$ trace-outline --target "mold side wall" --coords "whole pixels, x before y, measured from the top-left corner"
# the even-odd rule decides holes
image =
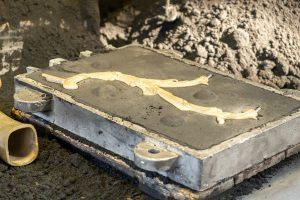
[[[254,131],[259,131],[257,135],[244,141],[241,141],[235,145],[220,152],[210,157],[206,158],[203,162],[202,185],[202,189],[206,189],[211,187],[221,181],[227,179],[252,166],[261,162],[266,159],[271,157],[289,148],[289,147],[300,143],[300,121],[299,112],[297,112],[298,117],[292,119],[275,127],[268,130],[263,131],[259,129]]]

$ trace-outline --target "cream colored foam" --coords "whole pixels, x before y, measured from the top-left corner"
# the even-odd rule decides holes
[[[106,81],[120,81],[132,87],[137,87],[142,90],[144,95],[150,96],[154,95],[158,95],[165,100],[177,108],[183,111],[191,111],[196,112],[200,114],[212,116],[216,116],[218,124],[224,124],[226,119],[257,119],[259,109],[250,109],[243,112],[234,113],[230,112],[224,112],[220,109],[215,107],[206,107],[193,104],[181,98],[176,96],[161,88],[167,88],[186,87],[193,86],[201,84],[208,85],[208,83],[210,76],[201,76],[197,79],[186,81],[179,81],[175,79],[160,80],[152,79],[140,78],[135,76],[124,74],[120,72],[98,72],[94,73],[84,73],[76,75],[66,79],[46,74],[41,75],[46,78],[47,81],[55,83],[62,84],[65,89],[73,90],[78,89],[78,83],[84,80],[89,79],[98,79]]]

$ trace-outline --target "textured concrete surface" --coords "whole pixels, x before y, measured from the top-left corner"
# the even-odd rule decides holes
[[[211,117],[192,112],[184,112],[179,110],[172,105],[157,96],[144,96],[139,88],[132,88],[122,83],[116,81],[111,82],[96,80],[87,80],[82,82],[77,90],[64,90],[61,85],[50,83],[40,76],[39,72],[29,75],[30,78],[70,95],[79,102],[108,113],[113,116],[117,116],[154,131],[180,143],[196,149],[205,149],[241,134],[271,121],[277,120],[282,117],[290,114],[300,107],[300,102],[236,80],[202,69],[196,67],[192,67],[182,62],[176,60],[172,60],[152,51],[136,47],[128,47],[110,53],[98,55],[78,61],[64,63],[57,70],[46,72],[58,76],[71,76],[75,73],[81,73],[113,71],[118,71],[140,77],[159,79],[167,79],[190,80],[198,77],[202,75],[213,74],[208,86],[199,85],[191,87],[179,88],[164,88],[178,96],[198,105],[217,107],[227,111],[236,112],[251,108],[261,107],[259,120],[229,120],[223,125],[217,125],[215,117]]]

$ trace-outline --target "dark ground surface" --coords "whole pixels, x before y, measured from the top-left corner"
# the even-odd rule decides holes
[[[40,145],[40,153],[37,160],[29,166],[16,168],[8,166],[0,161],[0,199],[144,199],[150,198],[137,189],[134,183],[119,173],[89,157],[80,155],[78,151],[50,137],[45,136],[40,133],[39,141]],[[27,1],[20,1],[0,0],[0,23],[9,22],[12,28],[16,30],[21,29],[24,45],[19,70],[15,74],[23,72],[24,66],[47,67],[49,58],[62,57],[69,59],[75,59],[81,50],[101,51],[101,46],[98,40],[97,25],[94,24],[99,14],[94,10],[87,11],[88,6],[84,6],[84,0],[41,1],[37,0]],[[253,52],[258,52],[254,44],[252,52],[246,51],[244,47],[238,46],[242,40],[238,34],[229,34],[236,42],[233,48],[224,46],[233,56],[228,53],[223,56],[219,57],[218,51],[222,52],[222,45],[217,40],[220,35],[212,36],[218,29],[211,27],[207,33],[212,35],[202,35],[200,43],[203,47],[198,47],[197,52],[191,51],[189,47],[194,45],[192,37],[188,36],[187,41],[171,43],[168,38],[186,31],[187,18],[183,18],[183,22],[178,23],[184,27],[178,29],[177,25],[167,34],[163,34],[160,40],[155,40],[154,47],[159,48],[159,44],[163,43],[162,49],[165,49],[164,45],[170,43],[173,48],[182,52],[188,58],[191,54],[191,59],[196,59],[201,62],[217,67],[216,63],[223,63],[224,68],[239,76],[243,70],[245,77],[257,79],[251,76],[252,70],[236,68],[236,65],[244,65],[247,61],[239,61],[242,54],[247,54],[254,67],[260,66],[258,80],[274,87],[283,87],[298,88],[299,78],[299,50],[299,43],[293,39],[286,39],[288,33],[293,35],[299,33],[299,26],[294,26],[282,34],[271,35],[278,46],[274,47],[269,42],[264,46],[272,49],[261,47],[263,51],[252,58]],[[237,17],[235,23],[239,23],[239,27],[250,34],[250,44],[257,43],[253,38],[257,32],[247,28],[255,11],[265,6],[268,12],[258,12],[260,16],[266,17],[274,8],[278,14],[283,9],[285,14],[277,19],[281,25],[287,20],[284,26],[276,28],[281,31],[287,26],[297,25],[297,11],[299,11],[299,1],[284,1],[282,6],[279,0],[274,7],[272,3],[253,7],[253,11],[248,9],[254,5],[245,3],[246,12],[241,12],[245,18]],[[284,161],[272,168],[261,173],[222,195],[216,199],[234,199],[260,188],[283,167],[299,159],[299,154]],[[3,87],[0,91],[0,110],[9,113],[12,106],[13,83],[12,78],[14,73],[10,72],[2,77]],[[153,27],[160,26],[155,20],[149,31],[145,29],[144,34],[136,35],[135,39],[150,46],[154,38]],[[208,11],[196,16],[206,15],[206,23],[211,23],[213,16],[217,16],[220,8],[210,7]],[[139,30],[146,25],[139,21],[135,29],[128,32],[129,40],[134,40],[134,30]],[[36,25],[32,27],[20,27],[19,21],[29,20]],[[288,69],[283,67],[281,54],[289,59]],[[237,5],[237,12],[244,8],[242,3],[230,3],[231,6]],[[148,40],[143,41],[141,35],[150,36]],[[192,10],[188,4],[181,10]],[[228,29],[228,16],[223,26]],[[269,73],[275,74],[274,82],[268,82],[273,75]],[[125,40],[121,42],[111,42],[115,44],[121,44],[129,42]],[[212,25],[221,25],[216,19]],[[184,35],[176,37],[179,41]],[[233,67],[229,67],[228,63],[233,63]],[[258,30],[266,30],[260,26]],[[282,53],[276,55],[275,50]],[[188,27],[193,26],[188,21]],[[228,15],[233,16],[231,10]],[[248,17],[247,13],[253,13]],[[201,41],[207,39],[207,43]]]

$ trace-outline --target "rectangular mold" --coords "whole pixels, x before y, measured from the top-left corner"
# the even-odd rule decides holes
[[[237,79],[204,66],[198,66],[194,63],[171,55],[142,47],[131,45],[102,54],[74,61],[69,61],[54,67],[20,75],[15,78],[16,93],[26,88],[44,93],[52,97],[52,107],[50,111],[32,113],[32,117],[71,133],[71,134],[95,145],[119,156],[129,162],[136,164],[136,149],[143,141],[152,144],[156,147],[178,155],[176,161],[169,170],[156,169],[157,176],[167,177],[180,187],[186,187],[198,192],[202,192],[226,183],[228,188],[234,185],[233,177],[238,176],[246,170],[258,165],[268,166],[272,165],[262,164],[265,160],[273,157],[300,143],[300,104],[299,97],[276,90],[242,79]],[[110,82],[92,79],[81,82],[78,90],[66,90],[59,84],[48,82],[40,73],[46,73],[65,78],[80,73],[100,72],[98,71],[116,71],[144,78],[190,80],[203,75],[213,75],[208,86],[202,85],[180,88],[163,88],[168,91],[197,105],[210,106],[221,108],[226,111],[240,111],[250,107],[261,107],[259,120],[227,120],[224,125],[217,124],[215,117],[207,116],[192,112],[181,111],[158,96],[145,96],[139,88],[130,87],[121,82],[115,81]]]

